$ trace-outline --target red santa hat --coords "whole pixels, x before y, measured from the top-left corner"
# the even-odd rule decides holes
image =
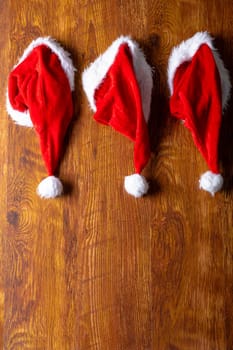
[[[198,32],[192,37],[174,48],[169,59],[168,70],[168,82],[171,95],[170,102],[170,109],[173,116],[179,119],[183,120],[184,124],[191,132],[195,144],[207,163],[209,170],[201,176],[199,182],[200,188],[209,192],[213,195],[222,188],[223,182],[223,178],[219,170],[219,160],[218,151],[219,137],[222,118],[222,114],[227,105],[230,95],[231,85],[228,71],[225,68],[222,60],[213,45],[213,40],[207,32]]]
[[[64,139],[66,132],[73,115],[72,91],[74,90],[74,75],[75,69],[68,53],[53,39],[49,37],[41,38],[35,40],[27,47],[18,63],[15,65],[9,76],[6,102],[7,110],[9,114],[16,124],[29,127],[34,127],[39,137],[41,151],[47,170],[49,176],[40,183],[37,189],[37,193],[43,198],[53,198],[62,194],[63,188],[61,181],[54,175],[58,170],[59,162],[62,154]]]
[[[134,158],[135,174],[125,177],[124,185],[127,192],[136,197],[140,197],[147,193],[149,187],[145,177],[140,174],[150,158],[150,150],[147,123],[149,118],[150,110],[152,87],[152,69],[147,63],[143,54],[135,41],[128,37],[121,36],[100,56],[84,71],[82,77],[83,87],[89,101],[91,109],[95,112],[94,119],[102,124],[109,125],[114,129],[127,137],[134,142]]]

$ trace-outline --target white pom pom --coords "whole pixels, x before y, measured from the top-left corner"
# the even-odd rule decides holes
[[[63,191],[63,187],[61,182],[58,177],[52,176],[48,176],[48,177],[41,181],[41,182],[37,188],[37,194],[42,198],[47,198],[45,199],[54,198],[61,195]]]
[[[201,177],[199,181],[199,185],[200,189],[206,190],[206,191],[210,192],[213,197],[217,191],[218,192],[222,188],[223,184],[223,176],[222,178],[221,174],[214,174],[214,173],[210,171],[206,171]]]
[[[131,195],[132,195],[137,198],[141,197],[145,194],[146,194],[149,188],[149,186],[144,176],[137,174],[132,174],[134,175],[127,176],[125,177],[124,186],[126,191]]]

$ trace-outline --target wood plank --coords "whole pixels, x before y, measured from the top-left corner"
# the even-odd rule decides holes
[[[1,195],[0,206],[0,216],[1,220],[0,231],[0,348],[3,349],[4,339],[4,315],[5,293],[4,287],[5,285],[5,272],[7,271],[6,266],[7,262],[4,258],[4,237],[6,232],[7,202],[6,204],[7,182],[7,151],[8,135],[7,120],[4,116],[4,110],[1,115],[0,132],[1,135],[0,140],[0,159],[1,163],[0,170],[0,179],[1,177],[0,186]],[[0,2],[0,29],[2,34],[0,40],[0,59],[2,67],[5,67],[1,69],[0,90],[0,105],[4,107],[5,101],[5,84],[7,77],[9,67],[8,54],[9,41],[8,30],[8,23],[9,7],[6,2]]]
[[[216,44],[232,76],[233,68],[233,50],[232,1],[210,0],[127,1],[117,0],[100,0],[16,1],[0,2],[0,23],[2,35],[0,39],[1,74],[0,89],[0,104],[2,108],[2,120],[0,127],[1,194],[4,200],[0,201],[1,236],[0,247],[1,265],[0,286],[0,349],[53,350],[184,350],[233,349],[233,267],[232,158],[233,140],[232,101],[224,117],[221,133],[220,151],[225,182],[224,190],[213,198],[198,189],[198,178],[206,169],[206,164],[194,145],[190,134],[185,128],[170,117],[168,104],[167,63],[172,47],[200,30],[208,30],[216,39]],[[60,176],[65,184],[66,195],[56,200],[41,200],[35,193],[37,185],[46,174],[39,148],[39,142],[34,130],[17,126],[8,118],[4,108],[7,75],[30,42],[38,36],[54,36],[71,54],[76,67],[75,116],[67,138],[66,152],[60,166]],[[111,129],[94,121],[81,85],[81,73],[85,67],[107,48],[115,38],[122,34],[129,35],[138,40],[154,70],[154,85],[151,117],[149,125],[153,155],[145,171],[151,182],[150,195],[138,200],[127,195],[123,189],[123,177],[133,171],[133,144]]]

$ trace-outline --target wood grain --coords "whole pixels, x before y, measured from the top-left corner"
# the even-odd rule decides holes
[[[170,118],[168,106],[168,91],[166,79],[167,61],[172,47],[200,30],[208,30],[216,39],[216,44],[231,74],[233,70],[233,1],[209,0],[142,0],[97,0],[19,1],[0,1],[0,23],[1,31],[0,46],[1,68],[0,93],[1,116],[0,131],[1,190],[0,213],[1,224],[0,257],[0,348],[6,350],[204,350],[233,350],[233,175],[233,140],[232,101],[223,119],[220,146],[220,153],[225,181],[224,190],[213,198],[197,188],[199,175],[206,170],[206,164],[196,149],[189,133],[183,126]],[[41,200],[35,193],[36,186],[45,175],[45,170],[39,149],[39,142],[34,131],[14,125],[7,116],[4,105],[8,73],[29,43],[37,36],[54,36],[71,54],[76,67],[75,116],[67,138],[66,152],[60,167],[60,177],[65,182],[66,195],[56,200]],[[122,34],[130,34],[139,41],[150,63],[154,68],[154,85],[150,127],[151,144],[153,152],[151,161],[145,171],[151,183],[150,195],[139,200],[133,199],[123,191],[123,177],[133,171],[133,145],[121,135],[93,121],[91,112],[81,86],[81,71],[108,47],[115,38]]]

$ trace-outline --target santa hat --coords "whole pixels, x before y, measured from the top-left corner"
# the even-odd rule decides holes
[[[150,110],[152,86],[152,71],[150,66],[148,65],[142,52],[135,41],[128,37],[121,36],[100,56],[83,72],[82,79],[84,89],[90,104],[91,109],[95,112],[94,119],[98,122],[110,126],[127,137],[134,142],[134,158],[135,174],[125,177],[124,185],[127,192],[136,197],[140,197],[147,193],[149,187],[145,177],[140,174],[150,158],[150,151],[147,122],[149,118]]]
[[[42,156],[49,176],[40,183],[37,189],[37,193],[43,198],[53,198],[62,194],[63,188],[61,181],[54,175],[58,170],[59,162],[62,154],[64,138],[68,127],[73,115],[72,91],[74,90],[74,75],[75,69],[68,53],[54,40],[49,37],[38,38],[31,43],[24,52],[22,57],[14,67],[9,76],[7,94],[7,111],[16,124],[29,127],[34,127],[39,137]]]
[[[168,70],[168,82],[171,95],[170,102],[170,109],[173,116],[184,121],[184,125],[190,130],[195,144],[207,163],[209,170],[201,176],[199,182],[200,188],[209,192],[213,195],[222,188],[223,180],[219,170],[218,147],[220,130],[222,118],[222,114],[227,105],[230,95],[231,85],[228,71],[226,69],[222,60],[213,45],[213,40],[207,32],[198,32],[192,37],[174,48],[169,59]]]

